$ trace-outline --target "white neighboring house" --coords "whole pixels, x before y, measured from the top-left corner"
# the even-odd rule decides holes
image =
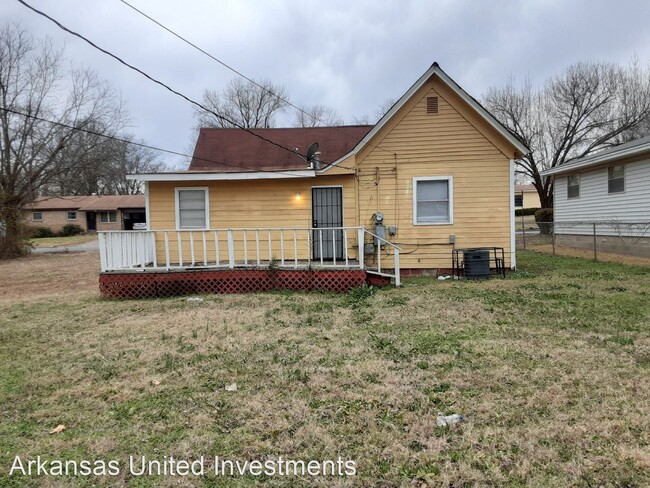
[[[631,142],[607,149],[586,157],[570,161],[564,164],[542,172],[542,176],[554,177],[554,211],[555,231],[558,242],[578,247],[593,247],[595,222],[598,249],[646,257],[650,257],[650,136]]]

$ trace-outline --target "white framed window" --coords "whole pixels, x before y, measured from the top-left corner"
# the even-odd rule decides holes
[[[621,165],[616,165],[608,167],[608,193],[620,193],[625,191],[625,165],[623,164]]]
[[[453,176],[437,176],[435,177],[413,177],[413,225],[440,225],[453,224]]]
[[[41,222],[43,219],[42,212],[32,212],[32,221]]]
[[[207,187],[177,187],[175,190],[175,202],[176,224],[176,229],[208,229],[210,226],[209,211],[209,191]]]
[[[77,220],[77,212],[75,211],[68,211],[67,214],[67,220]]]
[[[103,223],[116,223],[117,221],[117,212],[115,211],[110,211],[106,212],[100,212],[100,222]]]
[[[580,194],[580,174],[576,175],[571,175],[567,177],[567,199],[575,198],[579,198]]]

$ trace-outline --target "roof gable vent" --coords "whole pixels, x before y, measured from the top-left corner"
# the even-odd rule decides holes
[[[436,96],[432,97],[427,97],[427,114],[437,114],[438,112],[438,98],[439,97]]]

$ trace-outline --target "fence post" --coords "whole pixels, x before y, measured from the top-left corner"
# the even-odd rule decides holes
[[[234,241],[233,236],[233,232],[230,228],[227,231],[227,242],[228,248],[229,264],[229,268],[234,268],[235,260]]]
[[[400,271],[400,260],[399,249],[395,248],[394,249],[394,264],[395,270],[394,268],[395,278],[395,284],[396,288],[401,286]]]
[[[594,261],[597,261],[597,247],[596,228],[596,222],[593,222],[593,242],[594,250],[593,248],[594,254]]]
[[[364,270],[364,229],[359,227],[358,232],[358,258],[360,269]]]
[[[526,231],[524,222],[522,220],[522,234],[523,250],[526,250]]]
[[[556,238],[554,222],[552,223],[551,223],[552,243],[553,255],[556,255]]]

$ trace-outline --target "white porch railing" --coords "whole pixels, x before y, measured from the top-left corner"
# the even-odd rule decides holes
[[[400,248],[360,227],[334,227],[330,228],[257,228],[190,230],[124,231],[98,231],[101,272],[132,270],[172,270],[202,268],[219,268],[226,269],[260,267],[292,269],[318,268],[359,269],[395,279],[395,285],[400,286],[399,257]],[[366,256],[366,237],[369,243],[376,242],[372,254]]]

